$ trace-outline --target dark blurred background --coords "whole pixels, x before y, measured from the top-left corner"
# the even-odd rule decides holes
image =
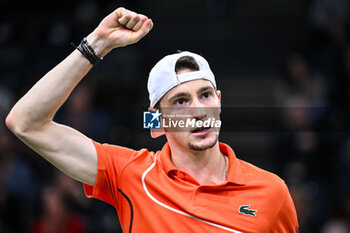
[[[285,180],[293,197],[297,209],[301,232],[350,233],[350,136],[349,132],[350,110],[350,39],[349,35],[350,5],[349,0],[207,0],[179,1],[134,0],[126,1],[31,1],[1,0],[0,8],[0,233],[73,233],[120,232],[116,213],[112,207],[99,201],[85,199],[81,184],[66,176],[25,146],[6,129],[4,120],[11,107],[36,81],[74,50],[70,42],[77,44],[95,28],[102,18],[120,5],[153,18],[154,26],[152,32],[137,44],[113,51],[87,75],[55,117],[56,121],[70,125],[97,141],[121,145],[137,149],[145,147],[151,150],[160,150],[166,139],[151,139],[148,131],[142,129],[142,111],[148,108],[148,94],[146,88],[148,73],[154,64],[165,55],[180,50],[188,50],[202,54],[210,63],[222,93],[223,110],[222,114],[223,124],[220,140],[232,146],[238,157],[277,174]]]

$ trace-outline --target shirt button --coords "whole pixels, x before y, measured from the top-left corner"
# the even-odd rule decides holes
[[[184,178],[184,174],[181,172],[179,172],[178,175],[179,178],[182,179]]]

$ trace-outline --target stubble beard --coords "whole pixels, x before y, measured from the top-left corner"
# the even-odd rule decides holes
[[[189,148],[190,149],[196,151],[203,151],[211,148],[215,146],[218,140],[218,134],[215,134],[215,139],[212,141],[213,142],[205,145],[197,145],[191,142],[190,142],[187,144]]]

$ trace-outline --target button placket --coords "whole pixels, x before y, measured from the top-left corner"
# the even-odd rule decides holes
[[[177,174],[180,179],[184,179],[185,175],[184,173],[183,175],[183,173],[179,171],[178,174]]]

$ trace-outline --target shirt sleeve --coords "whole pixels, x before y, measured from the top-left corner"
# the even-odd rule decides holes
[[[98,163],[97,170],[97,176],[95,185],[91,186],[87,184],[83,184],[84,188],[85,194],[88,198],[96,198],[106,202],[116,207],[118,202],[117,199],[118,195],[118,176],[127,162],[131,160],[136,151],[128,148],[106,144],[101,144],[93,141],[97,154]]]
[[[288,190],[287,186],[285,186],[285,195],[284,200],[277,215],[274,223],[272,226],[272,233],[298,233],[299,231],[299,226],[296,212],[293,201]]]

